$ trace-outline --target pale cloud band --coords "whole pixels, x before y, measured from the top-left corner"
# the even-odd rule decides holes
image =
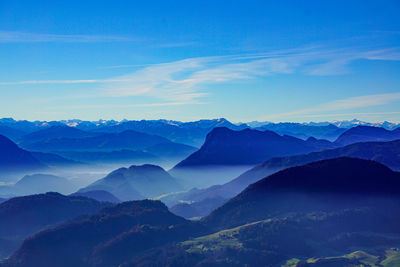
[[[357,60],[400,60],[400,53],[398,48],[373,49],[351,48],[330,49],[321,47],[311,46],[296,49],[272,51],[264,53],[205,57],[191,58],[160,64],[146,65],[133,72],[117,77],[105,79],[63,80],[34,80],[10,82],[6,81],[0,82],[1,85],[69,84],[98,84],[96,96],[108,97],[145,96],[169,102],[182,103],[191,103],[210,94],[216,84],[234,82],[240,80],[248,80],[280,74],[285,75],[296,73],[307,75],[337,75],[349,72],[349,64]],[[350,104],[345,101],[330,103],[325,109],[330,105],[343,108],[354,104],[365,105],[362,101],[369,101],[363,97],[362,99],[352,99]],[[370,102],[379,103],[380,99],[371,99]]]
[[[315,107],[297,110],[296,111],[274,114],[261,118],[261,120],[285,119],[289,119],[303,117],[313,117],[322,116],[320,113],[334,111],[348,110],[353,109],[367,107],[375,106],[379,106],[387,104],[394,102],[400,101],[400,91],[399,93],[395,93],[379,94],[360,96],[337,100],[321,104]],[[330,116],[325,114],[323,116]],[[394,112],[389,114],[395,114]]]
[[[78,35],[56,34],[36,33],[32,33],[17,31],[0,31],[0,43],[35,43],[54,42],[77,43],[103,42],[111,42],[134,41],[138,41],[138,39],[131,36],[107,35],[92,35],[86,34]]]

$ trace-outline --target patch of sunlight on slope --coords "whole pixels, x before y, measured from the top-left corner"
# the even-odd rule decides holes
[[[362,251],[356,251],[342,256],[334,257],[309,258],[305,261],[308,263],[318,263],[322,260],[332,260],[337,259],[344,258],[352,260],[355,260],[354,264],[361,264],[361,266],[380,267],[400,267],[400,250],[396,249],[389,249],[385,251],[384,255],[373,255],[369,253]],[[296,267],[300,260],[296,258],[292,258],[285,263],[282,267]]]
[[[385,267],[396,267],[400,266],[400,250],[395,250],[391,249],[386,251],[386,259],[385,259],[379,263]]]
[[[271,221],[271,218],[266,220],[254,222],[229,229],[224,230],[208,235],[199,237],[192,240],[185,241],[181,243],[187,252],[191,253],[216,250],[222,249],[228,247],[233,247],[240,248],[244,246],[238,239],[239,231],[244,228],[257,224],[262,223],[267,223]]]

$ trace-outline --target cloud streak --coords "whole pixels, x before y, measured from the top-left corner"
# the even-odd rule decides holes
[[[140,68],[126,75],[105,79],[67,80],[35,80],[10,82],[6,81],[0,82],[0,85],[70,84],[98,84],[98,96],[109,97],[142,96],[147,96],[173,103],[192,102],[209,95],[215,84],[235,82],[239,80],[248,80],[267,77],[271,75],[286,75],[296,73],[307,75],[340,75],[350,71],[350,63],[359,60],[400,60],[399,48],[374,49],[352,48],[330,49],[314,46],[286,50],[280,50],[254,54],[242,54],[236,55],[190,58],[167,63],[148,65],[134,65]],[[349,106],[379,103],[379,99],[354,98],[349,100],[345,100],[329,103],[322,108],[333,110],[339,107],[345,108]],[[312,112],[315,110],[305,110],[304,112]]]
[[[109,35],[91,35],[87,34],[77,35],[55,34],[35,33],[24,32],[18,31],[0,31],[0,43],[37,43],[52,42],[75,43],[82,43],[105,42],[113,42],[136,41],[140,40],[131,36]]]
[[[315,107],[297,110],[295,111],[275,114],[265,117],[261,120],[290,118],[303,116],[304,117],[311,117],[320,116],[319,112],[320,113],[333,111],[348,110],[358,108],[368,107],[375,106],[379,106],[387,104],[394,102],[400,101],[400,93],[389,93],[385,94],[379,94],[360,96],[337,100],[321,104]]]

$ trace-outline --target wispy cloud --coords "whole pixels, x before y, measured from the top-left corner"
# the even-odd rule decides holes
[[[0,43],[30,43],[53,42],[59,42],[74,43],[78,42],[80,43],[103,42],[112,42],[135,41],[139,41],[139,39],[131,36],[113,35],[94,35],[86,34],[78,35],[56,34],[37,33],[33,33],[17,31],[0,31]]]
[[[273,114],[262,118],[262,120],[275,119],[281,119],[299,117],[310,117],[321,116],[320,113],[333,111],[348,110],[358,108],[368,107],[375,106],[379,106],[387,104],[394,102],[400,101],[400,93],[388,93],[386,94],[379,94],[360,96],[337,100],[321,104],[315,107],[297,110],[290,112],[281,113],[277,114]]]
[[[167,63],[148,65],[136,65],[139,69],[122,76],[105,79],[67,80],[35,80],[10,82],[6,81],[0,82],[0,85],[47,84],[75,84],[79,83],[86,84],[94,83],[99,84],[98,96],[116,97],[133,96],[149,96],[169,102],[191,102],[210,94],[210,87],[216,84],[234,82],[240,80],[247,80],[279,74],[285,74],[300,73],[306,75],[339,75],[350,71],[350,63],[359,60],[400,60],[399,48],[373,49],[367,49],[358,47],[334,49],[330,49],[318,46],[311,46],[296,49],[272,51],[263,53],[190,58]],[[379,95],[371,99],[365,97],[336,101],[315,110],[306,110],[301,112],[312,112],[322,109],[334,110],[341,107],[374,104],[389,100],[383,96],[385,100],[379,100]]]
[[[102,104],[84,105],[80,105],[56,106],[48,108],[48,109],[53,110],[57,110],[65,108],[66,109],[75,109],[73,110],[82,109],[103,109],[116,108],[120,109],[129,108],[149,108],[160,107],[173,106],[192,105],[197,105],[206,104],[205,102],[193,101],[191,102],[170,102],[152,103],[148,103],[126,104]]]
[[[302,73],[306,75],[336,75],[346,73],[349,69],[349,64],[358,59],[373,60],[400,60],[398,49],[373,50],[347,49],[328,50],[314,47],[298,49],[274,51],[266,53],[194,58],[190,58],[169,63],[150,65],[126,75],[114,78],[123,82],[104,84],[102,88],[102,93],[107,96],[116,97],[126,96],[145,95],[171,101],[190,101],[208,95],[211,87],[216,84],[233,82],[240,80],[248,80],[278,74]]]

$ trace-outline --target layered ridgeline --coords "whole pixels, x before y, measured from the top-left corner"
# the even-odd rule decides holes
[[[27,135],[22,137],[20,144],[23,148],[33,151],[46,152],[53,152],[59,155],[76,161],[87,162],[126,162],[134,160],[137,161],[154,161],[167,158],[170,159],[183,158],[196,150],[194,147],[173,142],[163,137],[129,130],[117,133],[86,132],[72,127],[64,126],[54,126]]]
[[[251,185],[238,195],[203,219],[207,224],[219,229],[244,224],[263,219],[280,216],[294,212],[325,211],[331,211],[364,207],[381,207],[386,203],[388,213],[391,208],[397,208],[389,212],[398,211],[400,202],[400,173],[396,172],[381,164],[374,161],[344,157],[310,163],[306,165],[289,168],[271,175]]]
[[[205,227],[195,222],[188,221],[169,212],[166,206],[158,201],[145,200],[139,201],[125,202],[109,208],[104,209],[92,216],[61,225],[55,228],[40,232],[25,241],[19,249],[3,266],[117,266],[135,259],[147,250],[161,246],[167,243],[185,240],[191,237],[195,237],[208,232]]]
[[[71,138],[80,138],[91,137],[101,135],[101,133],[87,132],[76,128],[63,125],[56,125],[58,126],[53,126],[30,133],[21,137],[18,142],[21,147],[27,147],[31,146],[36,143],[41,142],[52,139]]]
[[[217,199],[228,199],[235,196],[243,190],[249,185],[277,171],[290,167],[302,165],[316,161],[335,158],[344,156],[372,160],[379,162],[395,170],[400,170],[400,140],[388,142],[365,142],[353,144],[343,147],[305,154],[285,157],[280,157],[272,158],[257,166],[245,172],[231,181],[222,185],[217,185],[202,189],[192,190],[187,193],[180,195],[180,199],[189,203],[183,204],[179,204],[171,209],[177,214],[186,217],[195,217],[207,215],[211,211],[219,206],[221,202]],[[196,213],[197,210],[201,210],[203,213]],[[212,202],[213,198],[217,201]],[[216,205],[209,205],[212,203]]]
[[[220,166],[239,165],[250,165],[260,163],[273,156],[279,156],[303,153],[319,150],[332,147],[331,143],[325,140],[319,140],[312,138],[305,141],[291,136],[282,136],[270,131],[262,131],[247,129],[240,131],[234,131],[227,128],[215,128],[207,137],[205,142],[201,148],[187,158],[176,165],[174,169],[180,169],[199,166],[222,165]]]
[[[69,194],[77,190],[78,188],[66,178],[58,176],[46,174],[34,174],[32,175],[27,175],[20,179],[13,185],[5,185],[0,187],[0,195],[20,196],[27,195],[44,193],[49,192],[58,192],[64,194]]]
[[[0,253],[1,257],[6,257],[28,236],[38,231],[76,217],[82,215],[94,213],[105,207],[110,206],[110,203],[103,202],[99,202],[95,200],[84,197],[70,197],[55,193],[48,193],[43,194],[12,198],[0,204],[0,239],[5,242],[0,247]]]
[[[122,202],[119,199],[109,192],[104,190],[91,190],[93,191],[78,192],[68,195],[71,196],[77,196],[90,198],[94,199],[98,201],[114,203],[117,203]]]
[[[24,146],[24,148],[32,150],[45,151],[70,150],[108,150],[127,149],[127,148],[140,150],[153,145],[165,142],[170,142],[169,140],[159,136],[145,134],[133,131],[125,131],[121,133],[111,134],[103,134],[90,137],[71,138],[69,137],[52,138],[43,140],[30,144]]]
[[[81,134],[78,131],[72,132],[72,129],[69,136],[61,135],[57,137],[68,137],[72,138],[81,137],[88,134],[93,135],[97,133],[120,133],[129,130],[144,133],[151,135],[156,135],[164,137],[172,141],[198,147],[203,143],[206,136],[214,127],[227,127],[234,130],[239,130],[249,127],[245,124],[236,125],[223,118],[218,119],[204,120],[189,122],[185,122],[166,120],[149,120],[131,121],[127,120],[119,121],[110,120],[88,121],[77,120],[55,121],[18,121],[11,119],[0,119],[0,133],[16,141],[21,139],[24,135],[52,128],[60,128],[67,126],[87,133]]]
[[[339,158],[312,163],[283,170],[249,186],[247,189],[201,221],[209,227],[214,228],[217,232],[149,252],[125,266],[170,266],[177,262],[181,266],[305,266],[307,259],[314,258],[310,266],[398,266],[399,260],[391,257],[390,251],[397,252],[395,248],[400,246],[400,228],[398,224],[400,217],[400,174],[374,161],[349,158]],[[332,256],[341,255],[362,250],[378,256],[372,257],[362,252],[354,253],[352,258],[331,260]]]
[[[339,136],[335,142],[336,144],[341,145],[346,145],[359,142],[380,141],[390,141],[400,139],[400,127],[393,130],[388,130],[380,127],[366,126],[358,126],[348,130]]]
[[[6,136],[8,138],[14,141],[14,142],[21,138],[24,135],[26,135],[26,132],[22,130],[16,129],[8,126],[2,125],[0,125],[0,135]]]
[[[48,167],[54,168],[61,167],[70,167],[82,165],[79,162],[67,159],[63,157],[56,154],[51,153],[35,152],[28,151],[21,148],[15,143],[6,137],[1,135],[0,136],[0,172],[3,176],[1,181],[6,181],[8,178],[27,173],[48,169]]]
[[[46,168],[46,166],[33,156],[30,152],[20,148],[13,142],[5,136],[0,135],[0,174],[13,173],[17,173],[27,171],[32,171]]]
[[[170,171],[172,175],[186,180],[188,185],[204,187],[205,185],[216,184],[223,182],[232,177],[227,175],[237,175],[241,172],[272,157],[299,154],[326,149],[333,147],[332,143],[328,141],[311,138],[304,140],[290,136],[282,136],[270,131],[262,131],[247,129],[239,131],[234,131],[227,128],[216,128],[208,134],[204,144],[201,148],[179,163]]]
[[[287,169],[267,177],[252,185],[218,209],[199,223],[188,221],[171,213],[161,202],[148,200],[127,202],[101,210],[97,214],[72,221],[38,233],[24,241],[23,245],[1,266],[196,266],[224,265],[229,266],[280,266],[288,262],[295,264],[310,258],[320,258],[346,254],[355,250],[367,249],[373,254],[400,245],[400,229],[397,222],[400,218],[400,174],[374,161],[350,158],[336,158]],[[381,257],[379,263],[386,258]],[[212,233],[211,228],[218,232]]]
[[[126,121],[110,126],[100,127],[95,131],[114,133],[122,132],[127,130],[131,130],[149,134],[162,136],[174,142],[186,144],[191,146],[200,147],[203,143],[206,136],[211,130],[217,127],[226,127],[233,130],[240,130],[248,127],[246,124],[236,125],[221,117],[220,119],[202,120],[191,122],[186,122],[162,120],[152,120],[130,121]]]
[[[181,191],[182,188],[178,181],[162,168],[155,165],[146,164],[139,166],[133,165],[128,168],[121,168],[112,172],[105,177],[95,182],[80,190],[79,193],[96,190],[104,190],[110,192],[122,201],[131,200],[138,200],[148,198],[153,198],[167,193]]]
[[[336,126],[332,124],[322,125],[309,125],[298,123],[269,123],[256,127],[255,129],[263,131],[268,130],[273,131],[281,135],[289,135],[297,137],[302,139],[306,139],[310,137],[314,137],[319,139],[336,140],[338,136],[339,136],[343,133],[349,129],[345,128],[341,128]]]
[[[345,121],[298,123],[282,123],[260,122],[255,121],[247,123],[234,124],[223,118],[207,120],[202,120],[190,122],[185,122],[166,120],[145,120],[135,121],[125,120],[121,121],[109,120],[90,121],[74,120],[52,121],[18,121],[8,118],[0,119],[0,133],[15,141],[19,140],[23,136],[30,133],[53,127],[63,127],[67,126],[88,132],[96,132],[119,133],[127,130],[131,130],[149,134],[162,136],[172,141],[198,147],[202,145],[206,136],[213,128],[220,127],[226,127],[233,130],[241,130],[245,128],[253,128],[261,130],[269,130],[274,131],[282,135],[290,135],[305,139],[311,136],[318,138],[333,140],[343,132],[348,129],[359,125],[381,127],[390,130],[397,128],[400,124],[390,122],[370,123],[357,120]]]

